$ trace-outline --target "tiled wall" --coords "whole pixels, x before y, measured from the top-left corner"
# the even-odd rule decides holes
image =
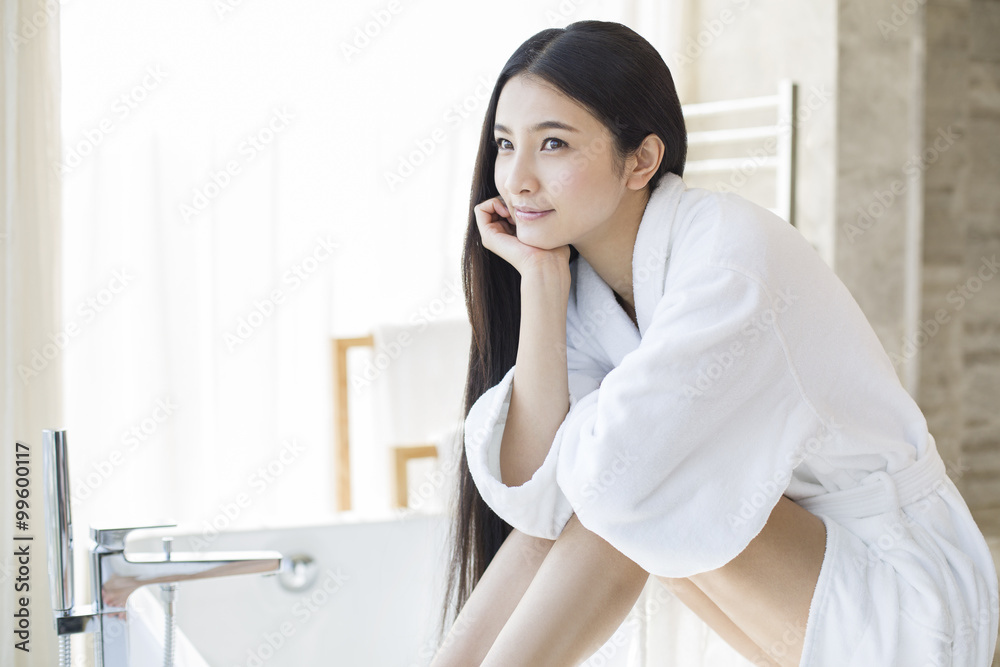
[[[902,381],[920,403],[951,475],[974,510],[1000,506],[1000,269],[990,262],[1000,251],[1000,7],[998,0],[901,0],[873,3],[866,0],[831,0],[802,3],[791,0],[691,0],[684,11],[686,58],[667,57],[685,103],[774,93],[778,78],[792,77],[800,86],[800,113],[810,91],[830,91],[833,100],[818,103],[799,124],[797,221],[800,229],[851,289],[895,363]]]
[[[925,142],[943,144],[939,130],[948,126],[960,137],[942,157],[943,169],[929,171],[924,193],[925,220],[923,318],[932,318],[941,311],[956,316],[952,325],[930,340],[921,365],[921,388],[918,398],[934,429],[957,443],[960,456],[951,473],[973,510],[1000,506],[1000,267],[994,261],[1000,258],[1000,2],[993,0],[929,0],[927,7],[927,45]]]

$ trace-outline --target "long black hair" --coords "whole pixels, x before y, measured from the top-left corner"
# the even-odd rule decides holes
[[[493,137],[497,103],[503,87],[512,77],[523,74],[542,79],[583,105],[610,130],[618,163],[636,151],[649,134],[657,134],[666,146],[659,168],[647,185],[650,194],[667,171],[682,177],[687,151],[686,128],[671,73],[657,50],[637,33],[620,23],[586,20],[575,22],[562,29],[545,29],[524,42],[507,61],[495,84],[485,116],[472,181],[467,229],[462,259],[464,293],[472,332],[464,405],[466,417],[475,401],[503,378],[516,361],[520,323],[520,274],[506,261],[483,246],[473,210],[476,205],[499,194],[493,175],[498,150]],[[470,474],[465,449],[461,448],[451,537],[451,552],[442,613],[439,644],[512,528],[485,504]],[[570,262],[578,255],[572,247]]]

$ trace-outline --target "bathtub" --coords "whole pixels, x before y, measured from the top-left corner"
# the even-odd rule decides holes
[[[207,551],[276,550],[285,556],[306,555],[314,560],[316,579],[305,590],[287,591],[276,575],[251,575],[187,582],[178,586],[176,625],[207,665],[214,667],[308,667],[314,665],[420,667],[431,664],[442,594],[449,519],[442,514],[421,514],[412,511],[361,520],[345,513],[329,524],[223,532],[212,536],[207,547],[204,535],[174,534],[174,551]],[[160,536],[130,540],[129,551],[159,551]],[[137,629],[146,625],[144,617],[136,616],[131,622]],[[133,630],[129,641],[137,639]]]
[[[314,559],[317,577],[309,589],[286,591],[277,575],[250,575],[182,583],[177,594],[177,623],[181,639],[179,650],[189,658],[176,667],[316,667],[428,667],[434,655],[447,561],[450,520],[445,514],[403,510],[380,517],[357,517],[348,511],[327,524],[224,532],[213,536],[209,545],[197,542],[205,537],[174,532],[174,551],[276,550],[288,557],[302,554]],[[581,667],[752,667],[678,600],[654,577],[650,577],[631,612],[612,636]],[[157,655],[155,631],[163,619],[138,616],[131,620],[130,641],[137,639],[135,629],[147,628],[149,655]],[[129,540],[129,551],[160,551],[160,536]]]

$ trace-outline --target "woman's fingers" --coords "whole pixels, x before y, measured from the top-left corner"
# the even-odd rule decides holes
[[[511,241],[521,245],[516,239],[514,226],[506,218],[504,214],[509,214],[508,210],[503,205],[498,196],[481,203],[475,207],[475,214],[484,246],[517,267],[519,263],[518,253],[519,249]]]
[[[511,218],[509,210],[502,198],[502,197],[497,196],[494,201],[494,208],[504,220],[504,221],[509,227],[513,228],[513,224],[508,222]]]
[[[567,264],[570,253],[569,245],[551,249],[546,249],[526,244],[516,237],[516,225],[510,217],[510,211],[499,195],[482,202],[474,208],[477,223],[484,247],[505,260],[523,275],[524,270],[540,262],[548,262],[554,259]]]

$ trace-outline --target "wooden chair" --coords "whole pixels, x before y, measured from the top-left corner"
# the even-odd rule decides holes
[[[337,481],[336,511],[351,510],[351,482],[349,400],[347,358],[348,350],[355,347],[374,348],[374,337],[370,335],[362,337],[336,338],[332,340],[334,416],[335,420],[334,443],[334,477]],[[411,460],[422,458],[438,458],[437,445],[429,443],[391,445],[392,472],[394,479],[394,502],[397,507],[403,508],[408,506],[409,486],[407,463]]]

